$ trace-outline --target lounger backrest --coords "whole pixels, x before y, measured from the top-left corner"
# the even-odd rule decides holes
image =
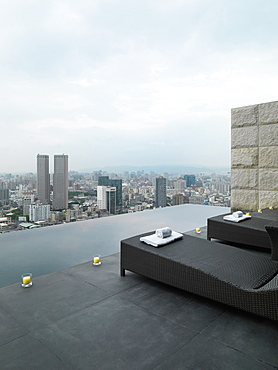
[[[271,254],[271,258],[278,261],[278,222],[276,221],[265,226],[266,229],[268,233],[270,239],[272,252]]]

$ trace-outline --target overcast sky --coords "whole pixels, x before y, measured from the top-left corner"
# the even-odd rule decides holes
[[[38,153],[51,155],[64,153],[69,155],[69,169],[99,168],[109,165],[144,165],[165,164],[230,166],[230,124],[231,108],[278,100],[278,60],[277,33],[278,0],[65,0],[12,0],[1,3],[0,22],[0,68],[1,84],[0,119],[1,151],[0,172],[36,172],[36,157]]]

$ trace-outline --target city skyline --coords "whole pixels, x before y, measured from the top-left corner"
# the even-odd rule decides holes
[[[43,190],[48,189],[48,171],[49,159],[47,155],[38,155],[37,159],[40,170],[37,175],[30,173],[23,175],[6,174],[0,182],[0,214],[2,215],[0,227],[2,233],[29,228],[34,228],[90,219],[104,217],[116,214],[139,212],[156,208],[186,204],[212,205],[224,207],[230,205],[230,194],[231,186],[229,174],[219,174],[213,173],[209,175],[204,173],[197,175],[164,174],[162,177],[155,173],[148,174],[143,171],[131,172],[126,171],[120,179],[115,173],[113,178],[98,171],[91,173],[79,173],[75,171],[66,174],[67,156],[58,155],[54,160],[58,161],[55,166],[57,171],[54,176],[53,188],[50,189],[50,204],[42,204],[39,194],[39,181]],[[68,197],[66,202],[55,207],[55,201],[64,201],[66,193]],[[44,190],[40,193],[44,199],[48,197]],[[55,187],[59,191],[59,200],[55,194]],[[68,188],[64,189],[60,185],[68,183]],[[59,178],[58,184],[55,177]]]
[[[32,3],[30,7],[20,1],[16,0],[12,4],[4,3],[1,12],[1,50],[0,72],[2,77],[1,86],[4,92],[0,108],[1,138],[1,148],[6,157],[0,167],[0,173],[20,173],[33,172],[36,167],[34,158],[37,153],[46,153],[50,156],[66,152],[71,159],[70,170],[81,170],[85,168],[103,168],[107,166],[126,165],[142,166],[146,164],[224,166],[230,166],[231,108],[277,100],[276,81],[278,74],[276,41],[274,36],[278,27],[276,20],[278,5],[277,1],[247,0],[240,2],[232,2],[225,0],[209,3],[205,0],[191,1],[147,1],[109,0],[90,2],[83,0],[75,3],[62,0]]]
[[[130,165],[122,166],[110,166],[81,169],[70,168],[69,164],[68,162],[69,170],[68,168],[69,173],[78,173],[82,174],[95,173],[102,173],[106,176],[107,174],[110,175],[116,174],[122,176],[126,173],[130,173],[130,174],[139,172],[147,174],[152,174],[161,175],[166,173],[175,175],[188,174],[190,175],[206,173],[207,174],[215,173],[222,174],[229,174],[231,170],[230,166],[225,167],[214,166],[206,167],[201,165],[199,166],[166,165],[150,165],[134,166]],[[38,166],[36,163],[36,168],[34,167],[32,171],[28,171],[24,172],[23,171],[15,172],[8,171],[6,172],[0,172],[0,176],[5,176],[10,175],[14,176],[37,175],[38,173]],[[49,169],[50,183],[53,184],[54,166],[54,162],[50,161],[49,164]]]

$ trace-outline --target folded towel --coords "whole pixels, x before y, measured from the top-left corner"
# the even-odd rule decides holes
[[[165,228],[157,229],[156,232],[156,236],[160,238],[164,238],[168,237],[172,235],[172,230],[168,227],[163,227]]]
[[[243,212],[241,211],[236,211],[235,213],[234,211],[232,215],[236,218],[244,217],[243,216]]]
[[[235,217],[232,213],[231,215],[227,215],[223,217],[224,220],[229,221],[236,222],[240,222],[247,219],[249,219],[252,217],[249,215],[244,215],[241,217]]]
[[[158,237],[156,234],[156,233],[149,236],[143,237],[140,238],[140,241],[145,242],[145,243],[153,246],[156,247],[162,246],[170,243],[183,237],[183,234],[173,231],[172,232],[171,236],[164,238]]]

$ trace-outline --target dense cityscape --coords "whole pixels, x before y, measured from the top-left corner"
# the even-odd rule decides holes
[[[80,221],[89,219],[109,216],[124,213],[138,212],[161,207],[177,206],[183,204],[197,204],[230,207],[230,174],[202,173],[189,174],[179,173],[161,173],[138,171],[125,171],[121,173],[109,173],[101,170],[88,173],[82,173],[75,171],[68,171],[68,155],[54,155],[54,175],[49,175],[49,155],[37,155],[37,173],[15,174],[0,174],[0,232],[6,232],[53,225],[68,222]]]

